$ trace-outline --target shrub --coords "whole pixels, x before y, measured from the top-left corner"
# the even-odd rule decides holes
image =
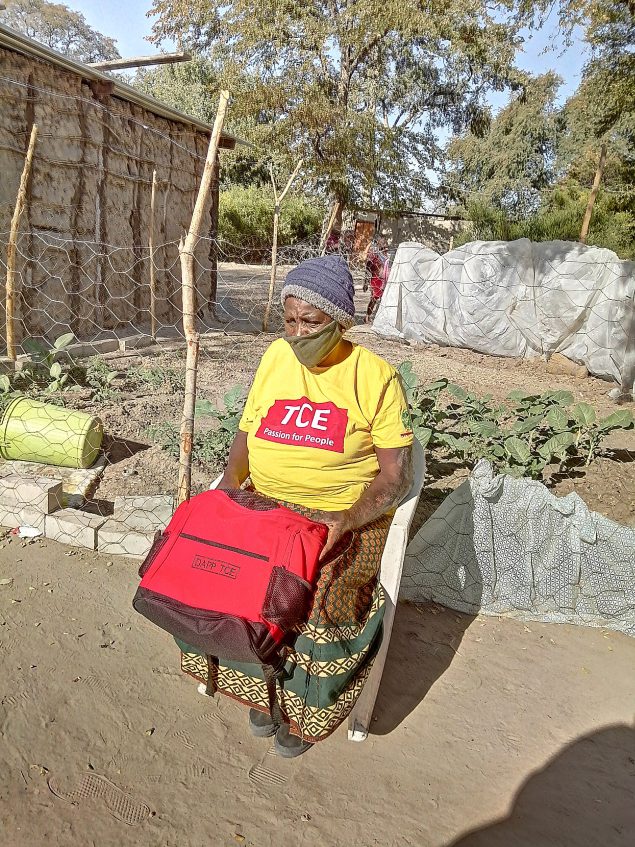
[[[557,240],[574,241],[578,240],[588,198],[588,191],[571,181],[551,190],[545,197],[541,208],[534,216],[521,220],[512,220],[500,209],[478,202],[468,204],[468,215],[472,225],[454,239],[457,247],[472,240],[507,241],[524,238],[537,242]],[[635,258],[635,215],[629,212],[613,209],[610,197],[600,193],[594,206],[587,244],[612,249],[622,260]]]
[[[234,186],[220,193],[219,226],[219,238],[223,256],[231,260],[250,262],[262,262],[270,259],[273,228],[274,203],[272,191],[266,188]],[[282,206],[279,224],[278,245],[282,247],[311,239],[320,233],[323,217],[321,207],[305,197],[291,195],[286,198]]]

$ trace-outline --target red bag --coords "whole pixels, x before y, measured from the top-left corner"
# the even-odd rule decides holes
[[[158,626],[205,654],[230,660],[273,664],[279,661],[279,649],[308,618],[320,569],[319,558],[328,534],[328,528],[251,492],[214,490],[197,495],[179,507],[162,535],[158,538],[139,571],[142,580],[133,601],[136,610]]]

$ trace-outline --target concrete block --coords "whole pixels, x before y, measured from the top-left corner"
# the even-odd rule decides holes
[[[114,503],[114,519],[126,524],[129,528],[145,532],[165,528],[173,514],[175,507],[175,498],[171,495],[157,495],[153,496],[116,496]]]
[[[5,356],[0,356],[0,375],[7,375],[9,376],[13,375],[16,369],[16,362]]]
[[[119,339],[120,350],[122,351],[133,350],[151,346],[157,342],[149,335],[135,335]]]
[[[70,345],[66,350],[69,356],[77,358],[91,357],[107,353],[116,352],[120,350],[119,340],[115,338],[110,339],[106,339],[89,342],[83,342]]]
[[[45,514],[50,514],[62,508],[63,493],[61,480],[44,477],[27,477],[16,474],[8,474],[0,478],[0,503],[6,506],[13,507],[29,506]]]
[[[145,532],[133,529],[126,524],[111,517],[97,530],[97,548],[99,552],[109,554],[130,556],[136,558],[142,558],[146,556],[160,530],[152,530]]]
[[[99,515],[91,514],[74,509],[67,508],[46,516],[45,529],[46,537],[64,544],[83,547],[93,550],[97,550],[97,533],[100,527],[106,522],[107,518]]]
[[[25,525],[32,526],[40,530],[44,533],[45,529],[45,521],[46,515],[34,508],[26,506],[13,506],[0,504],[0,526],[7,528],[14,528]]]
[[[546,369],[547,373],[555,374],[568,375],[578,378],[585,378],[589,375],[586,367],[571,360],[559,353],[554,353],[550,358],[547,364]]]

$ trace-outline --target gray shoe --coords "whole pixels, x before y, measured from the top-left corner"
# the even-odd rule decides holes
[[[277,733],[278,725],[274,723],[270,715],[252,708],[249,711],[249,727],[252,735],[256,737],[270,737]]]
[[[290,734],[288,724],[283,724],[277,730],[274,742],[274,749],[276,754],[284,758],[294,758],[301,755],[314,745],[309,742],[303,741],[300,737]]]

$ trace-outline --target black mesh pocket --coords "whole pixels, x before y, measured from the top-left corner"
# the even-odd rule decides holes
[[[242,507],[254,511],[269,511],[278,508],[276,501],[250,490],[234,489],[223,490],[227,496]]]
[[[284,631],[290,632],[302,626],[307,621],[311,608],[313,593],[313,588],[309,583],[281,567],[274,565],[263,605],[262,615],[269,623],[274,624]]]

